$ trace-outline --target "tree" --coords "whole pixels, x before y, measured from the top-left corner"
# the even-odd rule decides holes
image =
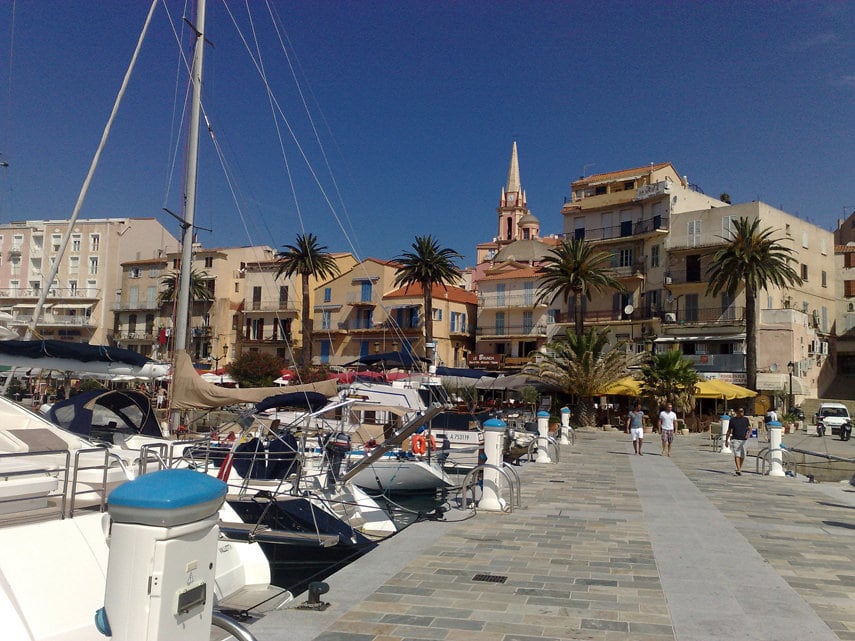
[[[226,366],[227,373],[238,382],[241,387],[265,387],[272,386],[274,380],[280,376],[283,365],[282,360],[268,353],[247,351],[243,353]]]
[[[295,245],[284,245],[284,251],[279,254],[278,259],[279,266],[276,273],[277,278],[283,274],[289,277],[299,275],[301,280],[302,305],[301,310],[301,365],[310,366],[312,359],[312,337],[310,321],[310,309],[309,278],[313,277],[317,279],[331,279],[339,275],[340,269],[333,256],[327,252],[326,246],[319,246],[317,237],[310,233],[296,236]]]
[[[604,251],[597,251],[593,245],[583,239],[565,240],[561,244],[546,255],[539,270],[541,278],[538,288],[538,302],[549,302],[557,295],[561,295],[566,305],[572,297],[575,322],[575,333],[580,336],[584,331],[584,323],[582,297],[590,301],[592,292],[598,292],[610,288],[620,291],[624,290],[623,286],[614,276],[610,267],[611,254]]]
[[[524,372],[563,389],[568,394],[578,398],[577,419],[584,425],[593,425],[595,421],[594,397],[599,396],[602,391],[625,375],[626,368],[635,363],[637,357],[628,355],[622,342],[612,346],[609,341],[609,330],[592,328],[586,333],[574,333],[566,330],[564,336],[555,339],[546,345],[546,352],[539,355],[538,359],[524,368]]]
[[[695,384],[699,381],[699,376],[691,360],[684,358],[678,349],[671,349],[664,352],[651,354],[641,368],[641,386],[643,396],[647,399],[650,406],[658,408],[670,401],[677,410],[685,412],[692,411],[694,403]]]
[[[713,254],[712,263],[707,272],[708,280],[707,295],[717,296],[723,292],[733,299],[744,286],[745,306],[747,387],[756,391],[757,355],[757,294],[771,285],[783,288],[794,285],[801,285],[803,281],[791,265],[795,260],[792,248],[782,245],[779,239],[773,237],[771,228],[759,230],[760,219],[739,218],[732,226],[731,237],[721,237],[725,244]]]
[[[415,241],[412,245],[413,252],[405,252],[393,260],[399,264],[394,282],[396,286],[420,285],[423,289],[425,341],[426,345],[433,342],[432,311],[432,286],[437,285],[444,287],[456,284],[460,277],[460,273],[454,261],[463,257],[451,248],[440,248],[438,242],[431,235],[427,236],[416,236]],[[426,347],[426,357],[431,359]]]
[[[206,271],[191,270],[190,281],[190,293],[192,301],[210,301],[213,297],[208,284],[209,277]],[[163,287],[157,298],[158,305],[161,305],[175,302],[179,272],[174,271],[160,279],[160,283]]]

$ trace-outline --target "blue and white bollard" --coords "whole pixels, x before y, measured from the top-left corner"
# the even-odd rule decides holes
[[[782,436],[782,424],[778,421],[773,421],[767,424],[767,428],[769,436],[770,462],[769,476],[780,477],[785,476],[783,465],[783,454],[781,450]]]
[[[548,453],[548,431],[549,413],[545,411],[537,412],[538,444],[538,448],[535,463],[552,463]]]
[[[218,539],[218,512],[225,499],[227,488],[225,483],[200,472],[185,469],[157,471],[121,485],[110,494],[108,501],[111,526],[104,606],[96,614],[96,627],[114,641],[155,641],[180,638],[184,641],[206,641],[210,638],[215,582],[215,567]]]
[[[507,424],[499,419],[489,419],[483,423],[484,439],[484,448],[487,459],[487,464],[501,468],[503,464],[504,443],[507,430]],[[501,480],[501,473],[498,469],[486,468],[483,472],[483,486],[481,499],[478,503],[478,509],[492,511],[503,511],[506,505],[500,494]]]
[[[562,445],[570,445],[569,434],[571,429],[570,424],[571,410],[566,406],[561,408],[560,413],[561,426],[559,443]]]
[[[731,448],[727,444],[726,435],[728,430],[731,417],[726,413],[720,416],[721,430],[721,442],[722,446],[721,453],[732,453]]]

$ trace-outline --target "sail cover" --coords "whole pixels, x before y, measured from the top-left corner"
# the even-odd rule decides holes
[[[190,357],[185,351],[176,353],[171,386],[171,405],[173,409],[181,410],[208,409],[241,403],[258,403],[269,397],[283,393],[281,387],[237,388],[225,388],[203,381],[200,376],[193,367]],[[338,388],[335,379],[321,382],[301,385],[288,386],[289,393],[317,392],[327,397],[334,396]]]
[[[152,360],[131,350],[100,345],[93,345],[55,340],[8,340],[0,342],[0,353],[15,356],[32,359],[47,358],[56,358],[69,359],[84,362],[119,362],[141,367]]]

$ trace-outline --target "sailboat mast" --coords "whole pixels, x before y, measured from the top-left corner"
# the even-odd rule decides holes
[[[174,332],[173,370],[174,368],[174,354],[186,350],[190,307],[193,242],[196,199],[198,152],[200,121],[203,61],[205,42],[204,32],[205,26],[206,0],[197,0],[197,5],[195,28],[196,38],[191,76],[192,87],[187,145],[187,159],[185,171],[185,199],[181,237],[182,249],[181,259],[176,290],[177,302]],[[176,432],[180,422],[180,413],[173,409],[170,414],[170,427]]]
[[[177,292],[177,306],[174,333],[174,351],[186,350],[189,316],[191,275],[197,179],[197,171],[201,102],[203,59],[205,43],[204,35],[206,0],[197,0],[196,38],[191,76],[192,86],[185,175],[185,206],[183,214],[182,235],[182,250]]]

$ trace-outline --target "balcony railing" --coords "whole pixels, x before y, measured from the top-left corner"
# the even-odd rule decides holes
[[[662,317],[664,323],[689,324],[705,324],[724,325],[733,324],[740,325],[745,323],[745,307],[733,307],[723,310],[720,307],[716,308],[695,308],[681,309],[671,312],[664,312]]]
[[[745,372],[745,354],[684,354],[683,357],[693,363],[696,370],[700,372],[711,371],[738,372]]]
[[[523,308],[535,308],[537,297],[534,293],[527,294],[523,293],[517,294],[500,294],[493,292],[488,293],[478,292],[478,306],[483,309],[490,308],[510,308],[514,307]],[[547,302],[543,302],[536,305],[546,307]]]
[[[598,241],[620,239],[627,239],[644,234],[659,232],[668,232],[670,225],[670,219],[666,216],[654,216],[654,217],[637,221],[629,221],[615,225],[599,228],[581,228],[562,235],[567,240],[577,238],[592,241]]]
[[[358,320],[340,321],[331,328],[320,328],[320,331],[385,331],[398,330],[402,331],[419,330],[423,329],[424,325],[421,321],[414,323],[405,323],[400,325],[390,320],[377,323],[368,323]]]
[[[350,305],[363,306],[375,306],[377,303],[370,298],[364,299],[361,293],[349,292],[346,297],[346,304]]]
[[[100,289],[96,288],[51,288],[48,293],[47,299],[62,299],[66,298],[79,299],[83,298],[96,299],[100,297]],[[19,288],[6,288],[0,289],[0,297],[5,298],[39,298],[43,290],[34,288]]]
[[[136,331],[118,331],[113,333],[113,338],[116,340],[154,342],[158,337],[154,332]]]
[[[137,301],[121,301],[112,303],[110,307],[112,311],[148,310],[158,310],[160,307],[156,301],[139,300]]]
[[[542,324],[536,325],[491,325],[481,326],[476,329],[476,336],[532,336],[534,337],[546,335],[546,326]]]
[[[77,327],[92,326],[94,327],[98,325],[97,320],[89,318],[84,315],[75,316],[65,315],[55,315],[47,313],[41,316],[36,327],[53,326],[72,326]],[[13,325],[30,325],[33,319],[33,315],[15,315],[13,320],[9,322]]]
[[[268,300],[262,300],[260,301],[245,301],[244,311],[271,312],[296,312],[298,311],[296,302],[292,301]]]
[[[292,343],[292,333],[278,334],[274,337],[272,334],[266,334],[261,337],[253,337],[245,332],[238,332],[237,337],[238,342],[246,344],[267,344]]]

